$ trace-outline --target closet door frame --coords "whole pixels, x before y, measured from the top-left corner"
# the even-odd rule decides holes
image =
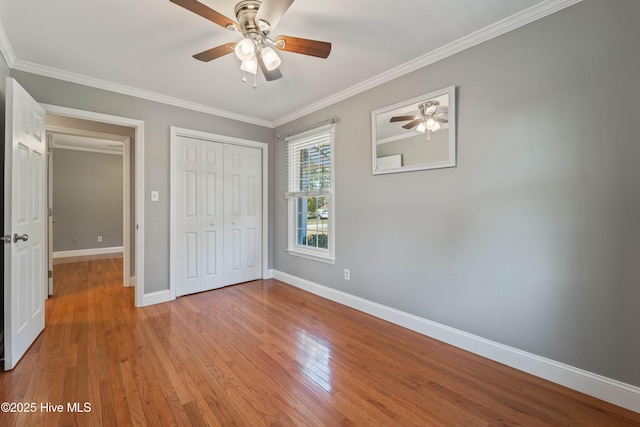
[[[268,266],[269,249],[268,239],[268,144],[266,143],[200,131],[172,126],[170,130],[170,216],[170,296],[171,300],[176,298],[175,268],[176,266],[176,247],[175,249],[176,238],[175,197],[172,196],[176,194],[175,182],[174,159],[176,154],[176,139],[179,137],[185,137],[226,144],[230,144],[260,149],[262,153],[262,279],[270,278]]]

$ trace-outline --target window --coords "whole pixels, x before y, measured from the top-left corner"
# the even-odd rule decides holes
[[[287,138],[288,180],[288,190],[287,195],[289,206],[288,226],[289,232],[288,253],[331,263],[335,262],[334,253],[334,214],[335,210],[334,195],[334,125],[330,124]]]

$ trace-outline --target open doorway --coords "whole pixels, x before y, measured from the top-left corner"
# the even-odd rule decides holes
[[[99,123],[47,114],[48,167],[49,247],[49,295],[53,295],[52,265],[56,262],[90,256],[123,256],[123,286],[133,285],[134,260],[131,246],[135,243],[130,237],[130,225],[134,216],[132,196],[136,193],[132,188],[131,152],[133,148],[134,128]]]
[[[135,285],[135,306],[142,306],[147,305],[143,288],[144,232],[143,228],[144,208],[144,200],[142,189],[144,185],[143,170],[144,136],[144,122],[134,119],[46,104],[42,104],[47,114],[47,131],[53,134],[58,133],[93,137],[116,136],[116,140],[122,142],[123,148],[123,183],[124,205],[128,200],[128,214],[123,213],[123,244],[124,256],[123,283],[127,285]]]

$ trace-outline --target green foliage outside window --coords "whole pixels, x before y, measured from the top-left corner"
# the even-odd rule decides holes
[[[314,234],[303,237],[303,243],[301,244],[312,247],[316,247],[324,249],[328,248],[328,234]]]

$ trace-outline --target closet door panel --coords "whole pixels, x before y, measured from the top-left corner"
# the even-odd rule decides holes
[[[244,213],[245,245],[246,244],[244,271],[245,276],[245,280],[254,280],[262,277],[262,242],[261,238],[262,234],[262,154],[261,150],[244,147],[244,169],[246,209]]]
[[[183,295],[199,291],[201,286],[200,261],[200,250],[199,197],[200,182],[199,173],[200,146],[197,141],[181,138],[174,164],[175,170],[176,189],[175,200],[176,206],[175,213],[176,235],[175,249],[176,253],[175,262],[175,273],[176,295]]]
[[[227,144],[225,148],[225,242],[225,284],[233,284],[261,278],[261,241],[255,237],[261,235],[261,184],[261,158],[262,152],[258,149]]]
[[[200,228],[202,235],[202,283],[201,290],[211,290],[224,285],[223,264],[224,253],[223,240],[224,223],[223,218],[224,212],[223,208],[224,182],[224,144],[207,141],[201,141],[202,155],[201,166],[201,178],[202,182],[201,199],[202,210],[200,220]]]

